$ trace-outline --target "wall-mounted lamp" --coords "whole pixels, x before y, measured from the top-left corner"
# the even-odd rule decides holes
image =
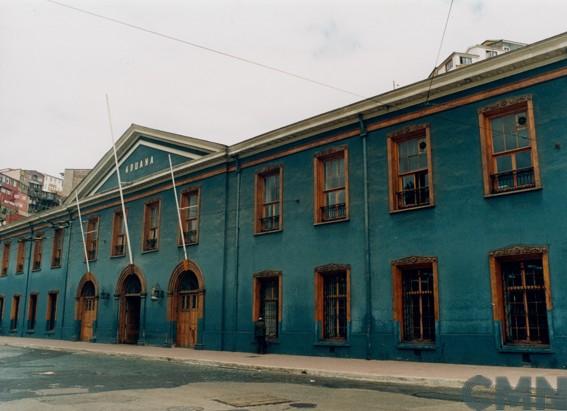
[[[101,291],[100,295],[100,299],[104,300],[108,300],[110,298],[110,294],[106,291],[102,290],[104,291]]]
[[[157,301],[163,298],[164,294],[163,289],[162,291],[160,287],[158,282],[151,290],[151,300],[153,301]]]

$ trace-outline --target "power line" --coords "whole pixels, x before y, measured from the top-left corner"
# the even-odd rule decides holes
[[[442,35],[437,54],[434,67],[434,71],[437,66],[442,48],[444,41],[445,36],[448,25],[448,23],[450,19],[453,3],[454,0],[451,0]],[[429,100],[430,94],[431,89],[434,77],[434,73],[433,71],[427,93],[425,104],[427,104]]]
[[[156,36],[177,42],[212,53],[226,57],[245,63],[259,67],[314,84],[359,98],[366,98],[366,96],[326,83],[298,74],[290,72],[280,68],[253,60],[235,55],[227,52],[209,47],[193,42],[169,35],[121,20],[103,15],[87,10],[73,6],[54,0],[45,0],[51,3],[66,8],[101,19]]]

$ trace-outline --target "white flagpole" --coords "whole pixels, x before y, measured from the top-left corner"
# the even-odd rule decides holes
[[[78,212],[79,223],[83,242],[83,246],[85,258],[86,265],[87,267],[87,272],[90,272],[90,267],[88,255],[87,250],[86,241],[84,231],[82,218],[80,209],[78,195],[76,191],[75,193],[76,201],[76,205]]]
[[[181,215],[179,203],[176,187],[175,179],[172,164],[171,156],[172,155],[168,154],[169,163],[174,195],[177,211],[179,226],[183,248],[185,260],[188,260],[187,250],[185,240]]]
[[[118,162],[117,151],[116,151],[114,135],[112,123],[111,113],[108,94],[105,94],[110,132],[112,140],[112,144],[114,156],[116,175],[117,177],[122,211],[125,231],[126,235],[129,257],[130,265],[133,265],[133,259],[130,240],[128,224],[126,210],[124,200],[121,180]]]

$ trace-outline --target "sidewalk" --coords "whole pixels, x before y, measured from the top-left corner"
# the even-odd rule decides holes
[[[532,368],[485,366],[394,361],[385,361],[304,356],[271,354],[261,355],[238,352],[195,350],[183,348],[165,348],[161,347],[92,343],[69,341],[11,337],[0,337],[0,346],[20,347],[75,352],[81,352],[183,362],[197,364],[249,369],[259,369],[315,376],[333,377],[393,384],[402,384],[449,388],[461,388],[465,381],[476,375],[481,375],[493,380],[498,376],[506,376],[514,386],[520,376],[545,377],[551,385],[555,386],[557,377],[567,377],[567,370]]]

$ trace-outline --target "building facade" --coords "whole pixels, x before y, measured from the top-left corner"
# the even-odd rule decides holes
[[[8,224],[24,218],[28,215],[28,209],[29,199],[27,195],[27,187],[17,180],[7,175],[0,173],[0,225]]]
[[[125,214],[122,210],[112,154],[108,152],[83,181],[71,195],[62,206],[0,229],[3,260],[0,281],[1,333],[7,335],[244,351],[254,351],[253,321],[261,315],[266,320],[270,352],[377,359],[563,367],[567,361],[567,319],[565,234],[567,226],[564,209],[567,135],[567,34],[563,34],[500,56],[272,131],[229,147],[197,139],[132,125],[117,142],[120,176],[124,185]],[[177,202],[168,163],[172,161],[176,184]]]

